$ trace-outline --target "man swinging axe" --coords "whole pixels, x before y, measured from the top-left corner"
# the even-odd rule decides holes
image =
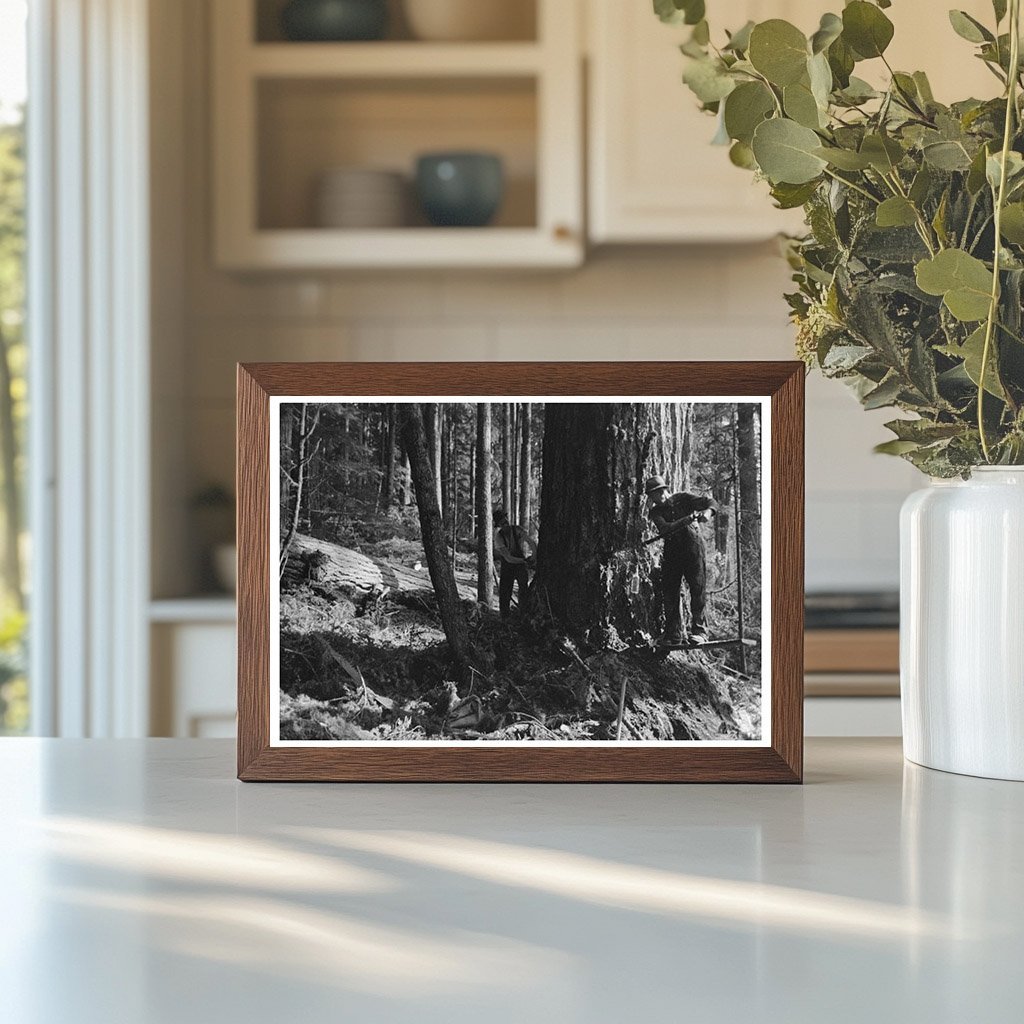
[[[536,543],[524,527],[511,525],[506,512],[502,510],[496,513],[494,518],[495,528],[493,540],[495,559],[499,569],[499,605],[501,618],[509,618],[513,589],[518,583],[518,600],[521,611],[527,608],[529,589],[529,566],[536,549]]]
[[[697,525],[715,515],[715,503],[709,496],[680,492],[671,494],[663,476],[652,476],[646,481],[645,492],[650,503],[649,516],[665,543],[661,568],[661,583],[665,614],[665,630],[659,642],[666,647],[684,642],[681,609],[681,584],[686,580],[690,596],[691,617],[690,642],[704,643],[708,638],[705,616],[707,575],[705,545]]]

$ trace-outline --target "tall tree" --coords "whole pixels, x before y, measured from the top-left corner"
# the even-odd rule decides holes
[[[396,456],[397,410],[395,403],[389,403],[386,412],[386,420],[382,426],[383,459],[382,505],[384,510],[390,509],[395,497],[397,462]]]
[[[293,444],[291,463],[286,467],[282,459],[281,472],[286,474],[290,483],[291,503],[287,515],[282,522],[285,527],[285,534],[281,541],[279,560],[279,573],[283,573],[287,560],[289,550],[298,530],[304,497],[306,467],[316,452],[316,448],[310,445],[310,441],[318,426],[321,410],[319,406],[311,416],[308,403],[302,403],[299,411],[296,425],[291,432]]]
[[[522,405],[519,486],[519,524],[528,529],[530,523],[532,499],[532,454],[531,450],[532,438],[532,406],[529,402]]]
[[[478,585],[478,601],[489,608],[493,605],[494,585],[493,524],[491,497],[491,404],[480,402],[477,406],[476,463],[476,479],[475,483]]]
[[[654,633],[660,606],[651,577],[655,559],[660,557],[660,545],[642,545],[649,524],[643,491],[644,478],[672,463],[671,438],[664,431],[665,406],[651,403],[620,404],[616,403],[573,404],[551,403],[545,411],[537,582],[539,607],[549,610],[567,629],[609,634],[612,630],[627,637],[640,631]]]
[[[502,403],[503,412],[501,424],[502,432],[502,508],[512,520],[515,515],[513,505],[512,480],[513,450],[512,403]]]
[[[738,405],[737,442],[741,530],[744,546],[750,554],[758,554],[760,549],[760,513],[759,420],[759,407],[753,403],[746,402]]]
[[[403,445],[408,455],[415,494],[424,550],[442,624],[453,659],[463,667],[469,665],[472,659],[465,616],[460,602],[454,574],[446,556],[446,542],[434,468],[431,463],[422,407],[414,402],[402,405],[402,431]]]

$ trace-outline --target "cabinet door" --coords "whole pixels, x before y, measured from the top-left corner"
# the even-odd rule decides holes
[[[590,0],[590,53],[589,230],[593,242],[690,242],[763,239],[782,231],[798,230],[802,222],[799,214],[774,210],[764,183],[755,183],[750,173],[730,164],[726,148],[709,144],[716,131],[715,120],[699,111],[695,100],[681,80],[684,61],[677,46],[688,36],[689,27],[660,24],[646,0]],[[777,16],[792,18],[806,30],[818,17],[798,17],[797,7],[823,10],[822,1],[732,0],[708,5],[713,34],[718,38],[725,27],[736,29],[748,20]]]
[[[677,48],[689,28],[660,24],[647,0],[588,0],[590,47],[589,231],[592,242],[691,242],[766,238],[780,231],[799,231],[803,221],[798,211],[777,212],[767,197],[767,187],[730,163],[725,148],[709,145],[716,129],[715,120],[701,113],[680,78],[684,62]],[[888,55],[895,68],[928,71],[936,97],[943,101],[997,95],[998,83],[973,55],[973,47],[952,32],[945,6],[926,0],[901,0],[885,12],[895,23],[896,34]],[[808,34],[814,31],[824,10],[841,10],[843,4],[826,0],[708,0],[708,14],[714,38],[720,38],[723,28],[738,29],[747,19],[787,18]],[[966,0],[958,5],[989,25],[993,21],[990,0]],[[888,76],[880,60],[860,64],[858,74],[878,84]]]

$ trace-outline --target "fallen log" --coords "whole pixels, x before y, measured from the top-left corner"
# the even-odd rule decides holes
[[[281,584],[287,589],[306,583],[347,596],[357,601],[379,596],[387,591],[397,596],[433,598],[434,593],[429,574],[425,566],[421,569],[371,557],[355,550],[297,533],[290,546]],[[470,573],[455,573],[460,599],[476,600],[476,582]]]

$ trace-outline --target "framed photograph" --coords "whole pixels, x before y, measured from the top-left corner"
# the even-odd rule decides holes
[[[802,776],[803,515],[803,365],[797,362],[673,363],[399,363],[253,364],[238,366],[239,668],[238,772],[241,780],[799,782]]]

